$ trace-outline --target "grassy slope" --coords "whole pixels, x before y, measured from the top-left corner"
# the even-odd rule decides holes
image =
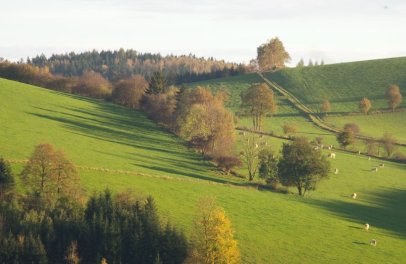
[[[130,111],[123,107],[101,101],[51,91],[15,82],[0,79],[0,96],[1,100],[0,119],[2,128],[0,134],[0,153],[8,158],[15,159],[26,159],[33,150],[34,146],[41,143],[50,143],[65,150],[70,158],[78,165],[83,165],[93,167],[128,170],[152,174],[161,174],[202,179],[219,179],[218,175],[214,173],[215,168],[209,164],[201,162],[200,157],[191,150],[187,149],[177,137],[162,130],[138,111]]]
[[[402,263],[406,244],[406,213],[403,209],[406,202],[406,166],[389,163],[377,174],[370,172],[370,168],[379,162],[338,152],[332,166],[340,169],[340,174],[320,184],[317,192],[312,193],[311,197],[303,199],[296,196],[265,192],[229,185],[213,184],[209,181],[190,181],[176,180],[197,174],[203,176],[218,177],[211,172],[212,167],[197,162],[195,154],[187,151],[173,136],[158,129],[141,114],[107,103],[75,97],[0,79],[0,96],[1,100],[0,121],[3,128],[0,132],[0,153],[8,158],[27,158],[35,144],[41,142],[51,142],[64,149],[77,164],[91,166],[136,170],[154,174],[169,174],[161,167],[173,166],[172,173],[176,178],[171,180],[142,176],[113,174],[81,170],[82,182],[88,192],[108,187],[116,191],[132,188],[140,192],[153,195],[157,199],[160,210],[172,221],[180,224],[190,231],[197,200],[203,196],[214,195],[230,216],[242,249],[243,263],[339,263],[348,262],[389,263]],[[364,222],[372,224],[369,234],[361,229]],[[367,244],[372,237],[378,240],[378,247],[374,248]],[[347,196],[356,190],[360,198],[354,201]],[[278,147],[282,141],[271,139],[271,144]],[[16,165],[15,169],[22,169]]]
[[[331,100],[332,106],[332,112],[339,112],[358,111],[357,106],[357,102],[363,97],[367,97],[373,101],[373,108],[387,108],[387,104],[385,98],[385,93],[388,86],[392,84],[396,84],[400,86],[403,94],[406,94],[406,75],[404,74],[406,69],[406,57],[398,58],[356,62],[336,64],[312,67],[295,68],[266,73],[266,77],[276,82],[283,87],[291,92],[303,102],[317,110],[321,102],[325,99]],[[403,102],[403,106],[406,106],[406,102]]]
[[[386,132],[391,134],[397,138],[400,142],[406,142],[406,113],[402,112],[397,113],[362,116],[357,116],[335,117],[327,117],[326,120],[329,123],[337,127],[343,127],[347,123],[356,123],[360,127],[361,133],[370,136],[380,137]]]

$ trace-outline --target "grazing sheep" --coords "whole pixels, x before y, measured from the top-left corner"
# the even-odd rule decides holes
[[[367,222],[364,226],[365,226],[365,230],[368,231],[370,226]]]
[[[333,149],[333,145],[330,145],[330,149]]]
[[[373,239],[370,241],[370,245],[375,246],[377,245],[377,240],[375,239]]]
[[[351,198],[356,199],[357,197],[357,193],[353,193],[351,196]]]
[[[331,150],[331,146],[328,146],[328,150]]]
[[[378,167],[374,167],[373,169],[372,167],[372,172],[378,172]]]
[[[358,155],[362,154],[361,153],[360,149],[359,151],[358,149]]]
[[[369,162],[371,159],[371,157],[368,157]]]
[[[380,168],[384,168],[384,164],[382,162],[379,166]]]
[[[331,153],[327,156],[330,158],[335,159],[336,155],[335,153]]]
[[[335,167],[334,173],[337,174],[338,174],[339,170],[336,168]]]

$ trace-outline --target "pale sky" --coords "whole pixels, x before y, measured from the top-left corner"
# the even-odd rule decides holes
[[[43,53],[48,56],[54,53],[77,52],[95,49],[100,51],[104,49],[134,49],[138,51],[166,54],[193,54],[236,62],[247,62],[256,56],[256,47],[277,35],[281,39],[292,58],[292,66],[301,58],[323,61],[330,63],[390,57],[406,56],[406,0],[400,0],[230,0],[64,0],[0,0],[0,57],[13,60]]]

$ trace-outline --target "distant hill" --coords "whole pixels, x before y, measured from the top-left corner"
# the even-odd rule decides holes
[[[327,65],[319,66],[283,69],[279,71],[266,73],[265,76],[272,81],[277,83],[292,93],[304,103],[316,110],[318,109],[319,105],[323,100],[328,99],[332,104],[332,111],[342,112],[357,111],[357,103],[362,97],[366,97],[372,100],[373,108],[387,108],[385,97],[385,93],[388,86],[392,84],[396,84],[400,86],[403,95],[406,95],[406,56],[399,58],[394,58],[354,62]],[[402,105],[406,106],[405,100]]]

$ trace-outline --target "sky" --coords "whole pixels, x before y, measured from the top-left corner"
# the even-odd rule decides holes
[[[291,65],[295,65],[302,57],[307,64],[309,59],[333,63],[391,57],[406,56],[406,1],[402,0],[220,0],[37,0],[0,0],[0,57],[14,61],[43,53],[47,56],[56,53],[78,52],[96,49],[97,50],[134,49],[140,52],[147,52],[176,55],[193,53],[198,56],[210,57],[235,62],[247,62],[256,56],[256,47],[276,36],[281,39],[292,58]]]

